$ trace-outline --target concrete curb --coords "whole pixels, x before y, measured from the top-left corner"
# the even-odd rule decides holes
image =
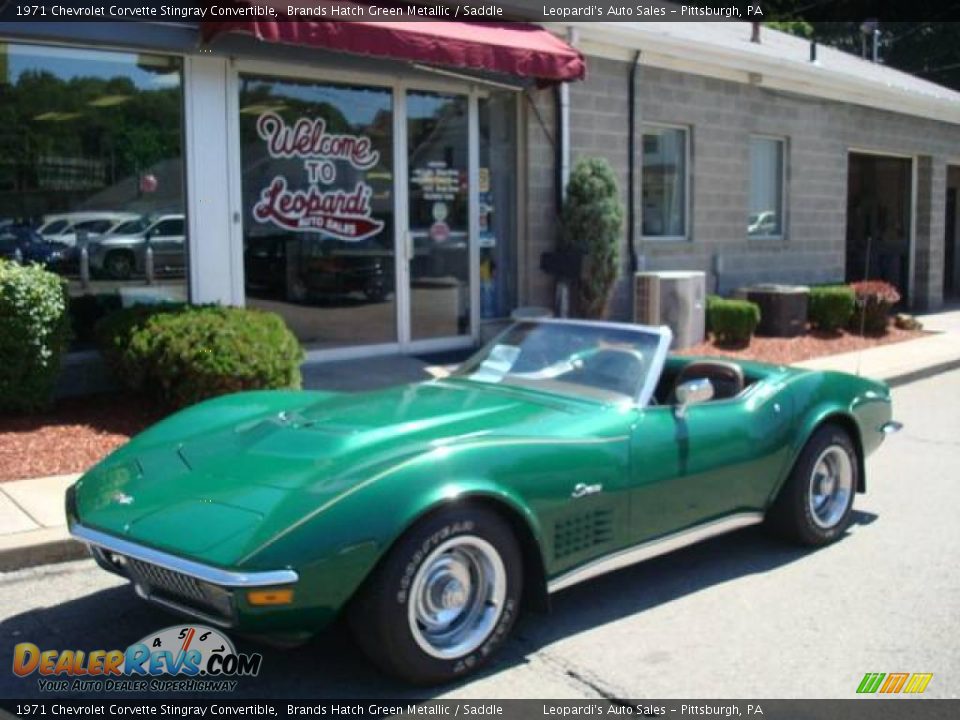
[[[908,384],[960,368],[960,358],[955,359],[897,375],[890,377],[884,381],[891,387],[896,387]]]
[[[0,536],[0,572],[9,572],[35,566],[80,559],[89,556],[85,545],[73,539],[69,534],[65,526],[52,528],[47,528],[4,536]]]

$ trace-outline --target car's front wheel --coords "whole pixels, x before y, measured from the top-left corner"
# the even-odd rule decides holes
[[[484,508],[467,506],[447,508],[425,518],[401,537],[366,582],[350,608],[350,623],[358,642],[367,655],[388,673],[417,684],[435,684],[451,681],[477,669],[491,657],[508,634],[519,612],[522,585],[522,556],[510,525],[494,512]]]
[[[767,515],[767,524],[779,534],[802,544],[816,546],[828,544],[839,538],[850,524],[854,497],[858,486],[859,465],[857,451],[847,431],[835,424],[827,424],[817,429],[810,438],[800,454],[787,480]]]

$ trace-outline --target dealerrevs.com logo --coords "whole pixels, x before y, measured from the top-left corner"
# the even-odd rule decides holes
[[[147,636],[123,650],[73,650],[41,649],[33,643],[19,643],[14,648],[13,673],[20,677],[38,676],[39,690],[46,692],[127,692],[131,691],[186,692],[219,692],[236,690],[238,677],[252,677],[258,675],[262,662],[262,654],[237,653],[231,640],[216,629],[200,625],[177,625]]]

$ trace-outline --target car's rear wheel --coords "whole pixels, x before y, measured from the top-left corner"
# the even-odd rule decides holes
[[[827,544],[839,538],[850,524],[854,497],[858,484],[859,462],[856,448],[846,429],[833,424],[826,424],[815,431],[800,454],[787,480],[767,515],[767,524],[780,535],[805,545],[817,546]]]
[[[106,257],[104,261],[104,269],[107,275],[113,279],[124,280],[129,279],[132,275],[135,267],[133,255],[126,251],[112,251]]]
[[[401,537],[365,583],[350,608],[350,625],[363,651],[386,672],[416,684],[434,684],[451,681],[477,669],[491,657],[508,634],[517,616],[522,589],[522,556],[510,525],[494,512],[481,507],[459,506],[445,509],[422,520]]]

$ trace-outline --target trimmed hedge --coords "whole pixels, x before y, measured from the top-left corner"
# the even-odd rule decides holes
[[[808,319],[812,327],[825,332],[834,332],[847,326],[854,311],[855,303],[855,292],[850,286],[842,285],[813,287],[809,290]]]
[[[300,367],[304,354],[300,344],[278,315],[256,310],[228,307],[168,304],[149,306],[135,306],[109,315],[96,326],[97,343],[119,382],[170,407],[183,407],[211,397],[244,390],[301,387]]]
[[[867,334],[885,334],[887,331],[890,313],[894,305],[900,301],[901,297],[896,287],[886,281],[869,280],[852,283],[851,287],[855,294],[855,311],[849,322],[850,329],[855,332]]]
[[[705,328],[707,333],[711,333],[713,329],[711,320],[712,318],[712,309],[715,303],[725,300],[719,295],[707,295],[706,301],[705,320]]]
[[[0,410],[23,412],[36,411],[48,406],[60,371],[62,354],[66,350],[70,337],[67,293],[60,277],[35,264],[26,266],[0,259]]]
[[[707,309],[707,321],[717,343],[728,345],[739,345],[748,344],[760,320],[761,315],[759,307],[754,303],[742,300],[715,298],[709,298]]]

